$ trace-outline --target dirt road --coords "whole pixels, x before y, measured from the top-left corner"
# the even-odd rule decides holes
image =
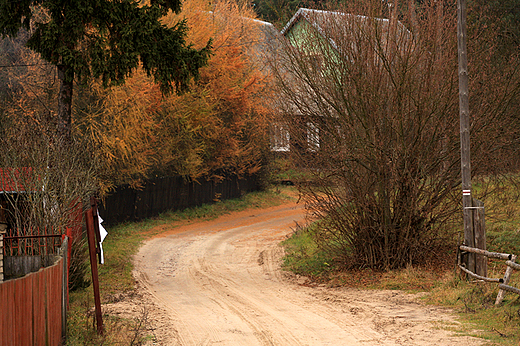
[[[251,210],[226,216],[213,221],[196,223],[165,231],[164,236],[148,240],[137,255],[135,276],[141,288],[141,298],[149,303],[148,319],[155,326],[156,342],[162,345],[224,345],[229,346],[278,345],[282,346],[301,345],[480,345],[480,340],[467,337],[456,337],[440,327],[458,324],[454,318],[442,309],[418,304],[415,296],[395,291],[366,291],[350,289],[333,289],[306,285],[306,280],[285,274],[279,269],[282,250],[278,244],[289,234],[296,221],[303,222],[303,210],[298,205],[290,204],[263,210]]]

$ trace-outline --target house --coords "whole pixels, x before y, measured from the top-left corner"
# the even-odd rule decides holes
[[[3,225],[5,229],[10,228],[16,223],[15,220],[19,215],[22,212],[27,209],[25,205],[28,202],[23,198],[19,197],[29,191],[39,190],[34,186],[33,171],[32,167],[23,167],[21,168],[0,168],[0,224]]]
[[[71,207],[72,211],[68,217],[70,221],[66,229],[58,229],[48,222],[49,214],[56,212],[57,201],[45,195],[45,185],[44,180],[34,168],[30,167],[10,168],[0,168],[0,231],[4,236],[1,246],[6,278],[18,277],[40,269],[53,263],[55,255],[62,242],[62,235],[66,234],[73,237],[79,237],[81,233],[82,210],[79,201]]]
[[[286,80],[286,88],[291,89],[292,100],[285,97],[282,101],[285,113],[293,114],[296,122],[299,118],[306,119],[304,123],[297,126],[274,124],[275,129],[272,134],[273,150],[305,149],[306,152],[317,152],[326,143],[326,132],[333,137],[337,135],[339,125],[327,120],[336,119],[338,115],[348,113],[348,109],[340,109],[329,100],[349,84],[348,78],[354,73],[366,74],[375,73],[380,69],[392,64],[388,57],[399,59],[403,52],[414,48],[414,36],[400,21],[384,18],[379,18],[350,14],[337,11],[328,11],[300,8],[281,31],[285,55],[277,57],[275,62],[278,77]],[[298,127],[301,133],[297,134],[298,140],[289,136],[289,127]],[[322,88],[314,87],[320,79]],[[341,74],[348,69],[348,73]]]

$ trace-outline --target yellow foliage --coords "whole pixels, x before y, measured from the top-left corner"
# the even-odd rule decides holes
[[[267,112],[263,104],[266,94],[266,78],[256,66],[251,49],[261,34],[258,21],[253,20],[254,12],[246,5],[239,5],[225,0],[212,5],[200,0],[189,0],[184,3],[182,13],[176,15],[172,13],[164,18],[164,23],[172,26],[185,18],[190,28],[187,39],[196,48],[204,47],[210,39],[213,47],[209,64],[201,70],[201,79],[193,84],[189,93],[161,96],[159,89],[143,71],[138,70],[127,80],[125,85],[103,89],[99,83],[93,83],[87,88],[80,89],[75,109],[76,118],[75,127],[79,133],[90,138],[106,167],[103,178],[107,186],[128,183],[138,186],[141,180],[151,174],[172,175],[184,175],[196,179],[203,176],[210,177],[223,172],[242,174],[253,173],[259,169],[266,142]]]
[[[239,174],[252,173],[259,169],[265,142],[268,112],[263,104],[266,94],[266,76],[261,73],[256,64],[252,50],[255,44],[262,36],[259,23],[254,18],[255,14],[247,4],[240,5],[229,1],[222,1],[212,4],[199,0],[191,0],[184,3],[182,12],[178,16],[170,15],[166,21],[171,25],[185,17],[190,27],[188,41],[196,47],[203,47],[211,39],[213,48],[212,55],[208,65],[201,70],[201,78],[189,94],[169,96],[163,104],[163,111],[167,116],[161,127],[161,143],[170,142],[161,155],[165,167],[169,167],[178,173],[196,177],[211,174],[217,171],[226,171]]]
[[[126,85],[106,89],[101,86],[99,82],[94,82],[90,84],[88,89],[80,89],[78,100],[75,105],[75,129],[88,138],[92,143],[103,164],[104,170],[99,174],[107,186],[128,183],[135,186],[139,185],[141,179],[145,177],[149,170],[156,162],[154,147],[156,124],[152,115],[160,103],[160,94],[157,86],[151,83],[143,71],[136,71],[127,81]]]

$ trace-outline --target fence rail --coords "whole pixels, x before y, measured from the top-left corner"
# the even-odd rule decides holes
[[[516,255],[503,253],[491,252],[484,250],[463,245],[460,245],[460,250],[464,252],[474,253],[485,257],[506,260],[505,263],[507,267],[505,272],[503,278],[491,278],[479,275],[469,270],[459,263],[458,265],[461,270],[467,274],[479,280],[490,282],[499,283],[499,291],[494,305],[498,305],[502,302],[505,292],[505,291],[520,294],[520,289],[508,285],[513,269],[520,270],[520,264],[516,263]]]
[[[42,229],[34,227],[36,228],[24,229],[18,229],[8,228],[4,236],[4,256],[31,256],[50,255],[57,254],[57,250],[60,246],[62,238],[61,231]]]

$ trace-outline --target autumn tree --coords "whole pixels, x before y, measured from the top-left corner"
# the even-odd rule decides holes
[[[282,54],[273,64],[277,80],[282,121],[286,123],[291,135],[291,154],[312,182],[301,182],[300,189],[311,212],[321,220],[316,236],[321,247],[330,252],[340,266],[388,269],[429,262],[442,253],[443,248],[457,239],[449,224],[460,217],[460,141],[459,134],[456,35],[456,10],[450,3],[441,1],[423,2],[420,6],[407,2],[407,11],[395,12],[385,19],[386,5],[377,0],[357,7],[328,12],[308,11],[302,14],[308,25],[303,31],[287,31]],[[519,135],[516,120],[506,116],[508,108],[518,100],[519,82],[518,74],[519,58],[512,54],[509,67],[499,72],[484,55],[470,56],[471,99],[476,102],[472,109],[472,173],[483,187],[496,174],[514,172],[516,168],[510,158],[515,143],[509,140]],[[473,51],[482,43],[474,32],[468,41]]]
[[[198,49],[203,48],[211,38],[214,47],[207,66],[200,69],[200,78],[188,86],[190,90],[180,95],[174,94],[163,96],[159,87],[146,75],[146,71],[139,69],[122,85],[104,89],[95,81],[85,88],[79,88],[74,108],[76,136],[90,138],[106,167],[102,174],[102,181],[109,185],[129,183],[136,187],[148,176],[181,175],[195,179],[221,177],[225,174],[246,174],[255,172],[260,168],[267,149],[266,132],[269,113],[266,106],[269,101],[268,76],[265,70],[265,60],[259,59],[259,52],[266,40],[263,28],[266,24],[255,20],[255,15],[247,6],[224,1],[216,3],[210,6],[202,1],[186,1],[179,15],[170,14],[162,21],[166,26],[175,25],[180,18],[186,18],[187,23],[193,23],[187,32],[187,43]]]
[[[3,201],[8,203],[9,207],[1,211],[8,214],[11,229],[18,230],[19,235],[28,235],[37,229],[42,233],[46,232],[51,234],[62,233],[68,228],[81,227],[75,224],[77,213],[81,213],[83,205],[88,205],[89,198],[98,190],[98,160],[89,152],[87,143],[76,140],[66,147],[62,146],[55,129],[54,120],[40,103],[47,101],[40,85],[33,80],[32,88],[39,97],[23,92],[16,92],[13,96],[8,108],[1,114],[0,143],[3,149],[0,154],[0,166],[3,182],[0,189],[5,189],[5,181],[12,191],[3,191]],[[0,209],[7,206],[3,204]]]
[[[190,90],[181,95],[175,94],[163,95],[161,88],[143,68],[137,68],[124,84],[104,87],[102,80],[93,79],[86,83],[76,85],[73,106],[73,137],[89,145],[87,149],[99,163],[97,176],[101,191],[107,191],[115,185],[130,184],[136,188],[147,176],[183,174],[192,178],[220,176],[224,173],[248,174],[258,170],[267,151],[266,131],[269,114],[266,105],[269,101],[267,84],[268,76],[258,54],[266,40],[262,30],[265,24],[254,20],[254,14],[246,5],[240,6],[227,2],[218,3],[211,7],[200,1],[188,1],[179,15],[171,14],[162,21],[166,26],[175,25],[182,17],[195,24],[186,32],[187,43],[197,50],[206,47],[208,40],[213,39],[215,48],[207,66],[200,70],[200,79],[189,84]],[[7,69],[13,87],[6,87],[12,103],[8,108],[15,109],[17,105],[47,113],[52,122],[57,96],[56,73],[52,66],[39,59],[37,54],[24,48],[23,42],[17,42],[17,61],[10,64],[32,66]]]
[[[246,3],[241,5],[228,1],[219,1],[210,6],[203,1],[193,0],[185,3],[181,16],[185,16],[190,26],[187,39],[195,48],[202,47],[211,38],[214,47],[208,65],[200,70],[200,78],[191,91],[180,96],[172,95],[164,100],[157,114],[159,129],[158,138],[160,158],[160,170],[193,177],[210,176],[219,173],[248,174],[259,170],[267,148],[266,131],[269,114],[266,105],[269,91],[266,87],[268,78],[258,57],[258,44],[267,39],[263,31],[265,24],[254,19],[255,15]],[[175,22],[177,18],[169,17]]]
[[[155,149],[158,126],[154,115],[162,101],[162,96],[158,86],[150,79],[142,69],[138,69],[127,80],[125,85],[114,87],[104,88],[99,81],[91,81],[88,86],[80,86],[77,90],[77,96],[73,105],[74,113],[74,125],[73,130],[75,138],[80,138],[89,143],[89,149],[99,161],[99,170],[97,175],[100,186],[100,193],[103,194],[115,186],[129,184],[134,187],[139,187],[143,179],[148,177],[151,169],[158,161],[158,155]]]
[[[139,65],[160,85],[162,92],[167,93],[175,89],[179,91],[186,90],[192,78],[198,77],[198,69],[206,64],[209,52],[209,43],[197,51],[185,43],[187,26],[185,21],[181,20],[168,27],[160,21],[169,11],[180,12],[181,0],[153,0],[145,4],[132,0],[108,1],[61,1],[55,0],[33,1],[17,1],[1,0],[0,5],[0,33],[4,36],[15,37],[21,29],[27,30],[30,36],[26,46],[40,54],[42,58],[56,66],[60,83],[57,117],[58,132],[64,141],[71,142],[71,120],[73,87],[74,79],[84,80],[90,77],[100,77],[105,85],[122,83]]]

